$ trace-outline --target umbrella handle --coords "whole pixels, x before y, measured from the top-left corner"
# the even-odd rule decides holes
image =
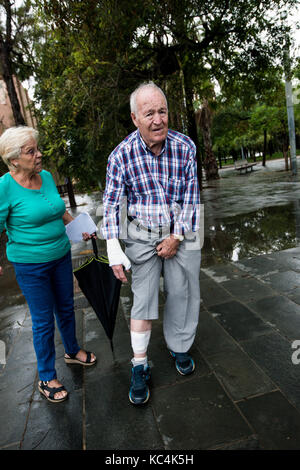
[[[92,242],[94,254],[97,259],[98,256],[98,250],[96,240],[93,236],[92,238]]]

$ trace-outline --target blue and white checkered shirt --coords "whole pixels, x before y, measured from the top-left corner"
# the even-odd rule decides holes
[[[178,132],[169,129],[165,144],[160,154],[156,156],[148,149],[138,130],[136,130],[121,142],[110,155],[108,160],[105,191],[103,201],[103,217],[102,232],[104,239],[119,238],[119,214],[120,204],[125,196],[127,200],[127,214],[136,219],[144,226],[151,229],[169,225],[171,233],[179,235],[199,229],[200,217],[200,194],[197,176],[196,149],[195,145],[190,138]]]

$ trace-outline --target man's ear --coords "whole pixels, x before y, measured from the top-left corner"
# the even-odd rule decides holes
[[[131,117],[134,124],[138,129],[138,127],[137,119],[134,113],[132,111],[131,113]]]

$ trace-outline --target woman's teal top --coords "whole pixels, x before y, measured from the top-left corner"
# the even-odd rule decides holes
[[[58,259],[65,255],[70,249],[70,243],[66,233],[65,226],[62,217],[66,209],[64,201],[61,199],[52,176],[48,171],[43,170],[39,173],[42,179],[42,185],[39,190],[27,189],[17,183],[9,173],[4,174],[0,179],[0,234],[5,227],[7,233],[8,239],[6,251],[8,260],[13,262],[28,263],[39,263],[51,261]]]

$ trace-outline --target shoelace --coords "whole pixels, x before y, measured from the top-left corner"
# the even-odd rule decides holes
[[[190,364],[191,358],[188,354],[184,353],[177,353],[176,356],[176,360],[180,366],[185,367],[183,366],[188,366]]]
[[[144,366],[138,366],[138,368],[134,368],[133,373],[133,385],[134,389],[140,389],[144,388],[145,384],[145,372],[143,368],[142,367]]]

